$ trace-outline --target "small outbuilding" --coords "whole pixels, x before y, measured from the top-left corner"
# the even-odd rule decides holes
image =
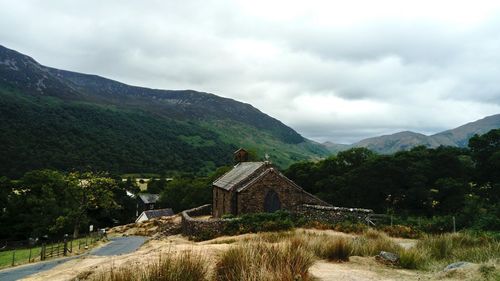
[[[146,221],[150,219],[155,218],[169,216],[173,216],[174,214],[173,210],[170,208],[164,208],[166,209],[149,210],[143,211],[138,217],[135,222],[141,222]]]
[[[136,209],[136,216],[137,216],[142,212],[147,210],[151,210],[155,209],[155,207],[158,201],[159,201],[160,195],[158,194],[143,193],[139,193],[136,198],[137,202]]]

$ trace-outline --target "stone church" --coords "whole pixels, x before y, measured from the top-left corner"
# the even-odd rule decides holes
[[[219,218],[226,214],[232,214],[236,216],[247,213],[266,212],[274,212],[278,210],[288,210],[293,211],[298,206],[304,204],[330,206],[330,205],[302,189],[302,188],[286,177],[280,172],[268,161],[262,162],[248,162],[248,154],[244,149],[240,149],[235,152],[235,159],[238,163],[228,172],[222,176],[213,183],[213,206],[212,210],[213,216]]]

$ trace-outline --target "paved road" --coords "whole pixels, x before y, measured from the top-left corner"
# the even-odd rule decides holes
[[[22,266],[10,269],[2,270],[0,272],[0,281],[15,281],[33,274],[48,270],[58,265],[73,259],[79,258],[84,255],[80,255],[78,256],[70,257],[53,260],[44,262],[40,262],[35,264]],[[132,252],[138,249],[145,241],[145,237],[130,236],[132,237],[118,237],[109,239],[111,242],[104,246],[93,250],[89,253],[90,255],[103,256],[121,255]]]
[[[134,251],[138,249],[145,241],[145,237],[135,236],[129,237],[118,237],[109,239],[113,242],[105,246],[95,249],[90,252],[90,255],[102,256],[106,256],[119,255],[129,253]]]

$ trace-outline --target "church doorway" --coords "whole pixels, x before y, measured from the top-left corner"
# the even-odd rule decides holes
[[[274,190],[270,190],[267,194],[264,201],[264,211],[270,213],[275,212],[281,209],[281,203],[278,195]]]

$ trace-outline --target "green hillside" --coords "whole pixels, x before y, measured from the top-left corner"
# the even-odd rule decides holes
[[[318,159],[328,154],[325,148],[304,138],[292,129],[248,104],[210,94],[190,90],[180,91],[158,90],[131,86],[97,76],[76,73],[44,67],[29,57],[0,46],[0,131],[0,159],[7,159],[0,162],[0,174],[15,178],[30,170],[48,168],[63,170],[90,170],[109,171],[113,173],[166,173],[177,171],[205,174],[219,166],[232,164],[232,152],[239,147],[251,148],[261,159],[267,152],[274,163],[286,168],[295,161]]]

